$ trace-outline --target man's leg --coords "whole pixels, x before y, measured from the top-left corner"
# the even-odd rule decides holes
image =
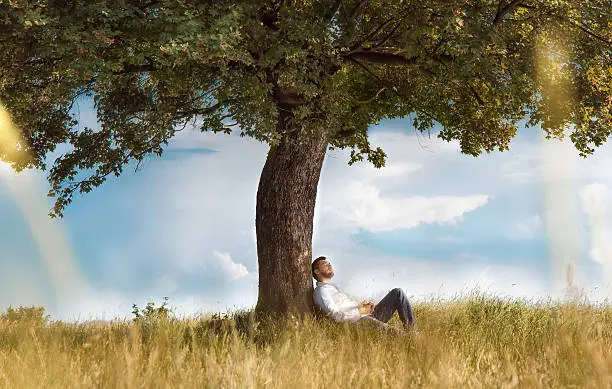
[[[381,321],[370,315],[364,316],[358,320],[355,324],[358,325],[364,325],[368,326],[391,333],[400,333],[401,330],[395,327],[389,325]]]
[[[408,299],[403,290],[399,288],[394,288],[376,305],[372,315],[377,319],[385,323],[389,321],[395,311],[397,310],[401,321],[406,328],[415,324],[415,321],[413,311]]]

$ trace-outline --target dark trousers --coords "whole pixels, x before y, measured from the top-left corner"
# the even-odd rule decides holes
[[[387,328],[389,326],[385,324],[389,321],[395,311],[397,311],[403,326],[407,329],[415,325],[415,321],[414,314],[408,298],[401,288],[394,288],[376,305],[374,311],[371,315],[363,317],[360,321],[366,321],[383,328]]]

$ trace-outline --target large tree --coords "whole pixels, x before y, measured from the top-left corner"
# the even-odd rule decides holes
[[[412,116],[415,129],[426,132],[439,123],[439,137],[460,142],[462,152],[476,156],[481,153],[507,149],[521,122],[540,126],[551,137],[561,137],[567,132],[581,155],[588,155],[606,140],[612,130],[612,17],[610,0],[274,0],[96,0],[7,0],[0,2],[0,101],[10,113],[23,140],[0,146],[0,157],[18,169],[38,168],[47,170],[55,205],[50,214],[59,217],[76,193],[87,193],[113,175],[119,175],[127,164],[161,152],[175,134],[189,124],[213,133],[236,131],[271,145],[257,191],[256,224],[259,271],[259,296],[257,308],[260,312],[309,312],[312,308],[310,267],[314,207],[321,167],[328,148],[351,148],[350,163],[366,159],[378,167],[384,165],[385,153],[368,141],[368,126],[386,118]],[[93,96],[99,128],[80,127],[72,106],[81,96]],[[48,154],[63,144],[60,155],[47,166]]]

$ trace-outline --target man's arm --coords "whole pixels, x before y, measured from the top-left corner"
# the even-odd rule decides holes
[[[364,314],[370,314],[374,312],[375,305],[373,302],[369,301],[363,301],[365,302],[361,302],[358,307],[359,311],[359,313]]]
[[[332,292],[327,288],[317,288],[315,291],[315,303],[333,320],[337,322],[345,321],[349,321],[360,318],[361,315],[357,306],[343,310],[336,306],[332,296]]]

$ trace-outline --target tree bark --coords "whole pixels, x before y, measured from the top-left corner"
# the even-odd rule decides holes
[[[286,115],[279,115],[279,130],[289,130],[277,146],[270,148],[260,179],[257,195],[256,214],[256,228],[259,271],[259,292],[256,310],[258,314],[312,313],[314,305],[312,295],[313,290],[311,270],[313,218],[319,178],[327,146],[327,140],[322,136],[304,139],[299,136],[299,131],[283,128],[288,123],[285,119]]]

